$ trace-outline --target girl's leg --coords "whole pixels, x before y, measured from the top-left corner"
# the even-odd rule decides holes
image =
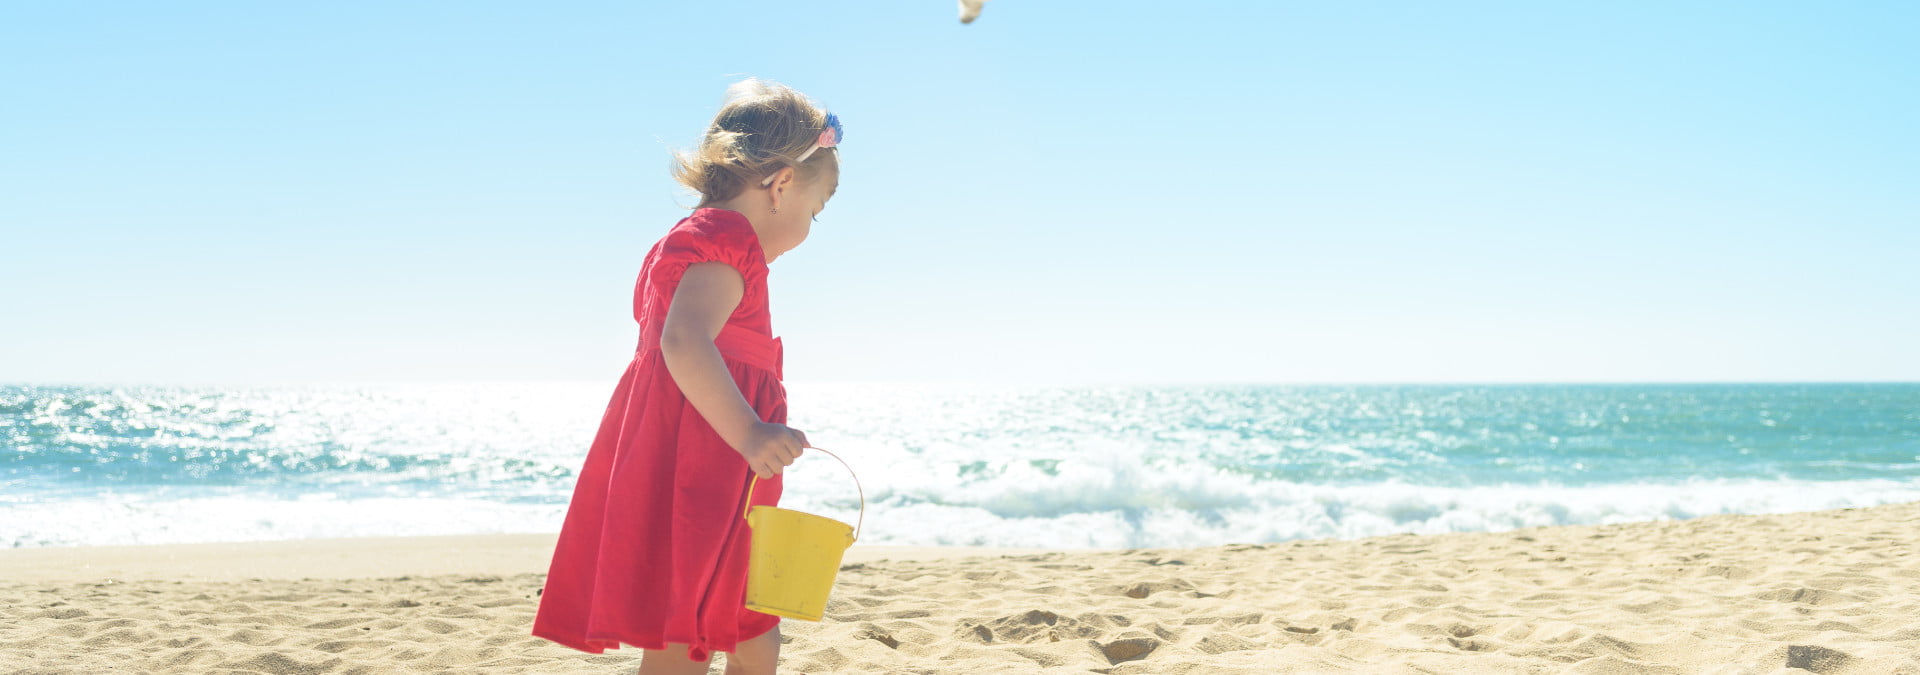
[[[708,671],[708,661],[695,661],[689,658],[687,644],[668,643],[665,650],[644,650],[641,664],[639,668],[639,675],[705,675]]]
[[[774,628],[761,635],[737,644],[735,650],[727,654],[725,675],[775,675],[778,661],[781,642],[780,630],[777,623]]]

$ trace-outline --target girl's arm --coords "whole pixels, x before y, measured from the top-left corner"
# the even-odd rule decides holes
[[[739,273],[725,263],[705,262],[690,265],[681,279],[666,314],[661,341],[662,354],[670,375],[696,410],[724,440],[746,459],[750,467],[763,479],[779,473],[801,455],[805,437],[784,425],[764,422],[746,400],[728,372],[714,340],[744,295],[744,283]]]

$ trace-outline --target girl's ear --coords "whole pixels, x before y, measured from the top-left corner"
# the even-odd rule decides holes
[[[767,186],[777,190],[783,188],[791,188],[797,173],[793,167],[783,167],[771,175],[771,181]]]
[[[793,167],[783,167],[771,175],[771,182],[767,187],[770,191],[769,196],[771,203],[771,207],[777,211],[780,205],[782,191],[792,188],[797,172]]]
[[[772,173],[760,179],[754,187],[763,188],[767,188],[776,187],[782,184],[790,183],[796,174],[796,170],[790,166],[784,166]]]

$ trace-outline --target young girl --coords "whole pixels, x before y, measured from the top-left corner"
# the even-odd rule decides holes
[[[780,645],[778,618],[743,608],[750,534],[743,519],[749,484],[759,478],[752,504],[776,505],[782,490],[781,472],[808,446],[805,434],[787,426],[781,342],[770,334],[766,264],[801,244],[838,185],[840,122],[796,91],[778,84],[751,79],[734,84],[697,150],[677,156],[675,178],[703,196],[693,213],[676,224],[646,255],[636,287],[633,311],[641,333],[635,356],[619,382],[580,472],[535,616],[532,635],[596,654],[626,644],[644,649],[640,673],[705,673],[711,651],[728,652],[727,674],[774,673]]]

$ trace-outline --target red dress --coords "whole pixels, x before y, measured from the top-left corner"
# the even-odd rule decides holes
[[[763,421],[785,424],[787,415],[780,340],[771,336],[765,254],[749,221],[736,211],[703,207],[678,223],[647,254],[636,285],[633,313],[641,328],[638,349],[616,388],[580,472],[540,599],[531,634],[594,654],[626,645],[663,650],[669,642],[688,644],[690,657],[699,661],[778,626],[779,618],[743,608],[750,532],[743,519],[744,499],[753,475],[744,458],[726,443],[689,402],[667,370],[658,346],[668,306],[687,267],[695,262],[720,261],[737,269],[744,280],[744,295],[715,341],[733,381]],[[753,490],[753,504],[776,505],[782,489],[778,474]]]

